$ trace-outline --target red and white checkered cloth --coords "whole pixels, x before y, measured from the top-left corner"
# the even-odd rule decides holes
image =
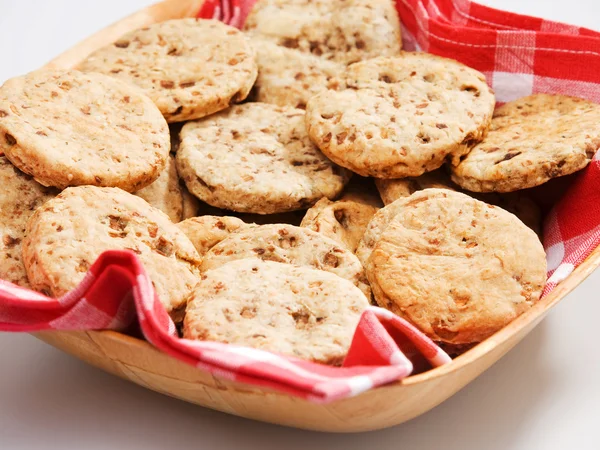
[[[448,363],[450,358],[412,325],[383,309],[370,307],[362,316],[343,367],[337,368],[316,364],[255,349],[217,343],[178,339],[172,322],[154,293],[151,283],[135,254],[127,251],[108,251],[97,260],[79,287],[60,299],[52,299],[0,280],[0,331],[126,329],[137,319],[145,338],[158,348],[176,358],[227,379],[270,388],[316,402],[327,402],[357,394],[372,388],[407,376],[414,371]],[[500,103],[536,92],[559,93],[578,96],[600,102],[600,33],[564,24],[499,11],[464,0],[397,0],[397,7],[402,24],[405,50],[422,50],[459,60],[485,73]],[[563,197],[548,215],[544,229],[544,243],[548,257],[548,282],[544,295],[570,274],[600,243],[600,163],[598,156],[575,180]],[[198,15],[217,18],[235,26],[241,26],[254,1],[207,0]]]

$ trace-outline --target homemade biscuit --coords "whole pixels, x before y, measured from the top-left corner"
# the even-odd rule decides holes
[[[184,338],[213,341],[252,347],[321,363],[339,366],[344,360],[362,313],[368,306],[367,298],[349,281],[327,272],[254,258],[247,258],[230,262],[204,273],[201,281],[194,290],[186,309],[183,332]]]
[[[332,161],[361,175],[382,178],[395,178],[414,177],[438,168],[448,159],[457,161],[484,137],[491,120],[495,99],[482,74],[456,61],[424,53],[403,52],[400,56],[392,58],[378,58],[349,65],[344,78],[344,86],[337,90],[324,91],[309,100],[306,110],[306,122],[309,136]]]
[[[340,193],[350,176],[348,172],[335,165],[312,144],[306,133],[304,122],[304,111],[263,103],[245,103],[200,121],[188,122],[181,131],[181,143],[177,153],[178,170],[191,193],[210,205],[239,212],[269,214],[307,208],[323,197],[333,198]]]
[[[366,265],[367,273],[377,304],[408,320],[435,341],[458,345],[480,342],[497,331],[531,307],[539,298],[546,281],[546,260],[544,250],[537,236],[514,216],[500,208],[478,201],[464,194],[443,189],[426,189],[392,203],[398,212],[389,222],[375,245]]]
[[[324,198],[307,211],[305,216],[300,226],[316,231],[336,241],[352,252],[355,252],[360,241],[369,222],[378,209],[375,207],[354,201],[344,200],[333,202]]]
[[[358,287],[370,298],[370,290],[366,281],[363,268],[357,258],[348,250],[343,248],[335,241],[312,230],[285,224],[273,224],[258,226],[241,230],[231,235],[210,249],[204,258],[201,267],[203,271],[210,270],[221,266],[229,261],[252,257],[257,257],[264,260],[275,261],[327,271],[349,280]]]
[[[256,51],[258,67],[258,77],[252,92],[252,97],[256,101],[276,104],[280,106],[293,106],[304,110],[309,99],[316,94],[329,88],[334,89],[339,81],[335,78],[344,72],[345,65],[323,59],[316,56],[280,46],[270,41],[259,39],[253,39],[252,44]]]
[[[169,155],[165,169],[162,171],[158,179],[148,186],[134,193],[145,200],[152,206],[166,213],[174,224],[183,219],[183,196],[181,191],[174,157]]]
[[[344,1],[318,0],[259,0],[254,5],[244,25],[244,30],[254,36],[259,36],[285,47],[312,54],[322,58],[347,64],[377,56],[392,56],[398,54],[401,48],[400,22],[393,0],[350,0]]]
[[[137,191],[156,180],[166,163],[170,145],[168,126],[155,105],[137,88],[105,75],[72,71],[38,71],[9,80],[0,87],[0,148],[14,165],[43,185],[61,188],[78,185],[90,185],[118,187],[128,191]]]
[[[600,146],[600,105],[578,98],[559,95],[535,94],[503,105],[495,111],[489,134],[483,142],[475,147],[452,171],[452,180],[465,189],[477,192],[508,192],[533,187],[544,183],[553,178],[573,173],[586,167]]]
[[[101,72],[139,86],[156,104],[169,123],[200,118],[221,110],[246,98],[257,76],[257,67],[253,51],[247,38],[238,30],[215,20],[187,18],[161,22],[126,34],[113,43],[96,51],[79,65],[79,69],[88,72]]]
[[[30,288],[22,258],[21,244],[25,234],[26,224],[29,218],[37,208],[56,195],[53,189],[46,188],[36,182],[29,176],[19,171],[4,157],[0,155],[0,187],[2,191],[0,198],[0,279],[25,287]]]
[[[178,227],[183,231],[190,240],[199,254],[202,258],[210,249],[236,231],[250,225],[235,217],[227,216],[214,216],[206,215],[199,217],[193,217],[178,223]]]
[[[104,188],[89,186],[81,186],[67,189],[35,211],[29,220],[23,246],[23,257],[29,280],[33,288],[58,298],[75,288],[83,279],[89,268],[105,250],[129,250],[137,254],[147,272],[162,303],[172,316],[176,316],[185,304],[192,289],[199,280],[199,270],[200,258],[193,245],[181,230],[162,212],[138,197],[116,188]]]

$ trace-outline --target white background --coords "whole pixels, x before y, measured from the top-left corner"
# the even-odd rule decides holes
[[[218,448],[223,449],[362,449],[366,448],[471,450],[600,449],[600,356],[596,336],[600,313],[600,271],[597,271],[549,314],[547,319],[510,353],[465,389],[434,410],[406,424],[382,431],[355,435],[338,435],[306,432],[258,423],[211,411],[159,395],[101,372],[26,335],[0,334],[0,450],[33,448],[82,449]],[[152,2],[148,0],[0,0],[0,81],[34,69],[95,31]],[[600,29],[600,0],[482,0],[487,5]]]

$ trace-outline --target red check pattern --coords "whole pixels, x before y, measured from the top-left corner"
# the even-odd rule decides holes
[[[0,331],[127,329],[136,319],[146,339],[158,348],[178,359],[224,378],[276,390],[317,402],[327,402],[354,395],[413,373],[450,362],[450,358],[411,324],[383,309],[370,307],[362,316],[343,366],[338,368],[312,363],[260,350],[212,342],[193,341],[178,338],[173,324],[157,297],[145,271],[134,253],[126,251],[108,251],[98,259],[78,288],[61,298],[53,299],[0,280]],[[536,92],[560,93],[583,97],[600,103],[600,33],[587,29],[491,9],[466,0],[398,0],[396,4],[401,20],[405,50],[422,50],[457,59],[485,73],[500,103]],[[582,171],[564,196],[548,215],[544,229],[544,243],[548,257],[548,280],[544,296],[569,275],[600,243],[600,158],[595,158],[586,170]],[[216,18],[239,28],[255,1],[230,0],[206,0],[198,17]]]

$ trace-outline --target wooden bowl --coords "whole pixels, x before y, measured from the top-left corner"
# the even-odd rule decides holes
[[[222,379],[176,360],[157,350],[145,341],[111,331],[77,332],[41,332],[35,334],[38,338],[99,368],[152,390],[202,406],[244,417],[306,429],[339,432],[353,432],[379,429],[399,424],[426,412],[447,399],[487,369],[520,341],[541,321],[548,311],[589,275],[600,263],[600,248],[597,248],[567,279],[526,313],[485,341],[446,365],[367,392],[361,395],[325,405],[318,405],[279,393]],[[203,0],[167,0],[138,12],[88,38],[50,62],[48,68],[71,68],[94,50],[115,40],[126,32],[169,19],[195,16],[202,4]]]

